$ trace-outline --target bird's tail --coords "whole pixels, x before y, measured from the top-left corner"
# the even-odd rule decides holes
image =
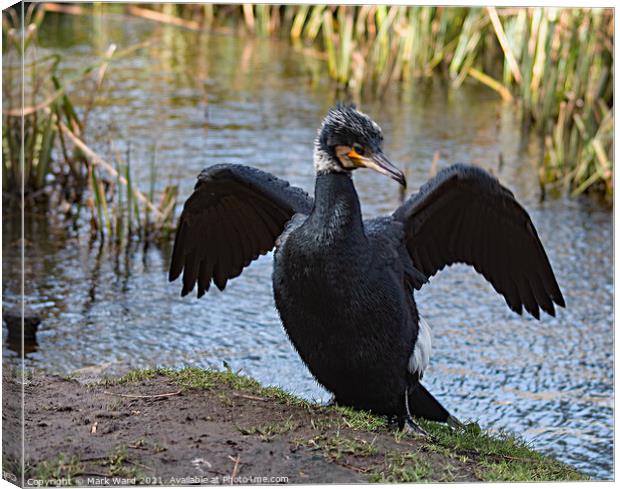
[[[412,416],[421,418],[432,421],[443,422],[455,428],[459,428],[463,426],[461,422],[449,413],[421,383],[418,383],[414,390],[409,391],[408,404],[409,411]]]

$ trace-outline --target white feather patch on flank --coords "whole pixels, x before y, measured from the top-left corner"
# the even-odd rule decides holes
[[[420,378],[422,378],[424,372],[429,365],[432,347],[431,334],[431,330],[429,325],[420,315],[419,324],[418,336],[415,343],[414,350],[411,356],[410,356],[408,368],[411,373],[418,373]]]

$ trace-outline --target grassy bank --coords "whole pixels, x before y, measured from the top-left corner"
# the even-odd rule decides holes
[[[187,368],[178,371],[166,369],[132,371],[123,376],[91,381],[86,384],[77,377],[63,378],[34,375],[26,388],[27,477],[38,479],[66,478],[76,483],[88,483],[88,477],[133,479],[138,482],[175,483],[178,477],[218,477],[221,482],[253,476],[286,477],[288,482],[387,482],[507,480],[529,481],[586,479],[583,475],[562,463],[541,455],[510,435],[492,436],[473,424],[458,432],[436,423],[422,423],[433,438],[427,439],[398,432],[387,426],[384,418],[346,408],[320,406],[298,398],[278,388],[264,387],[253,380],[234,373]],[[20,386],[5,377],[5,395]]]

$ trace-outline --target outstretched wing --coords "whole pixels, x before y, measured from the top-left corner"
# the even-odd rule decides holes
[[[554,303],[564,308],[565,303],[545,251],[529,216],[510,191],[501,185],[495,177],[477,167],[457,164],[441,171],[395,211],[393,217],[405,224],[407,248],[415,266],[428,277],[450,264],[461,262],[471,265],[491,283],[497,292],[503,295],[509,307],[521,315],[523,306],[534,317],[539,318],[539,307],[551,315],[555,315]]]
[[[225,289],[226,282],[240,274],[242,269],[261,254],[265,254],[273,248],[275,241],[293,215],[297,213],[310,213],[314,202],[303,190],[291,186],[285,181],[257,169],[240,165],[221,164],[209,167],[201,172],[193,193],[186,202],[178,224],[168,279],[173,282],[184,271],[182,295],[187,295],[198,283],[198,297],[202,296],[209,288],[211,281],[221,290]]]

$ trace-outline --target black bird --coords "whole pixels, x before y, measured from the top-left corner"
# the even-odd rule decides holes
[[[338,105],[330,109],[319,130],[314,144],[315,198],[268,173],[246,166],[221,164],[206,168],[199,176],[193,193],[185,204],[176,233],[169,278],[173,282],[184,270],[182,295],[186,295],[198,284],[198,297],[203,296],[212,282],[221,290],[253,260],[275,248],[273,284],[276,305],[289,338],[314,377],[333,394],[336,403],[396,417],[402,429],[405,421],[414,426],[411,415],[442,422],[456,421],[420,383],[430,358],[431,340],[429,327],[419,316],[413,294],[443,267],[460,262],[474,266],[505,299],[510,309],[520,314],[523,308],[539,320],[539,308],[554,316],[554,304],[564,307],[564,300],[541,242],[527,212],[498,180],[478,167],[456,164],[439,172],[391,215],[363,221],[357,194],[351,176],[356,168],[369,167],[405,185],[404,175],[392,165],[382,151],[383,139],[381,128],[366,115],[350,105]]]

